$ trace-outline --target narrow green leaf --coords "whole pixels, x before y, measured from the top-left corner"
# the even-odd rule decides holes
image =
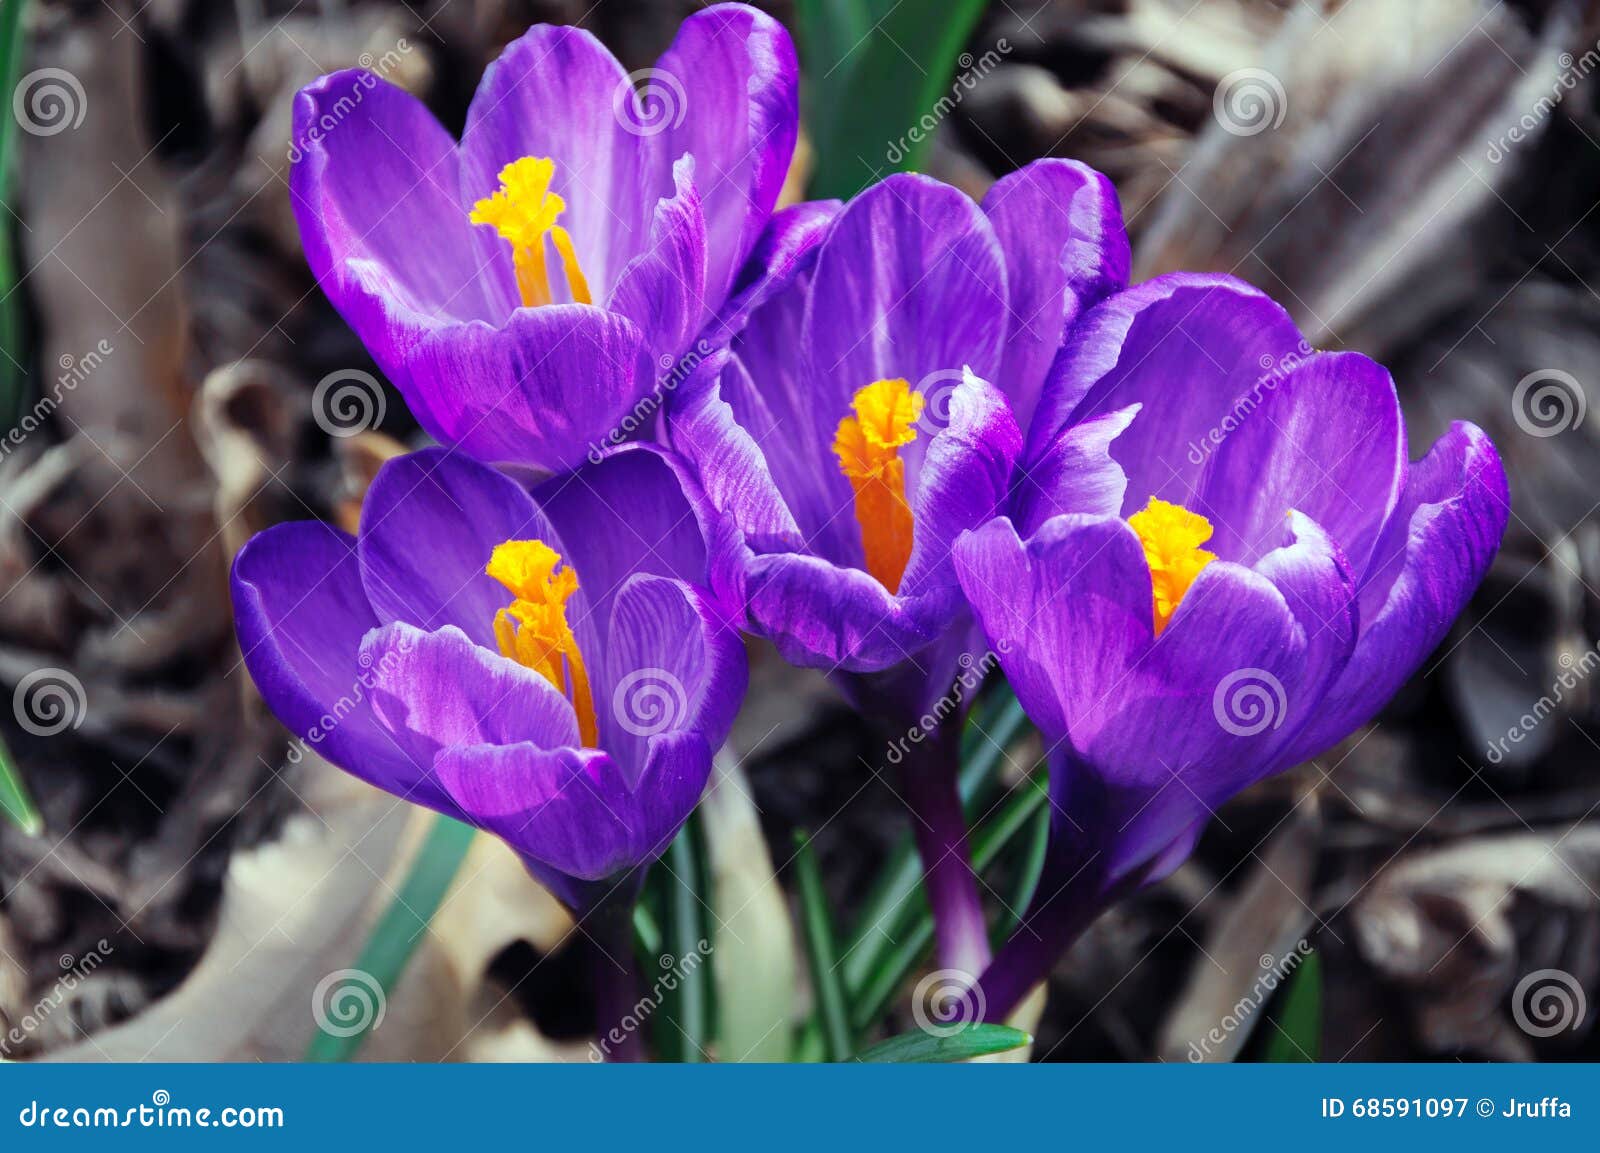
[[[632,916],[635,935],[636,952],[645,957],[658,958],[663,951],[665,942],[659,922],[643,900],[635,905]]]
[[[889,172],[915,170],[920,166],[930,135],[920,127],[925,115],[942,119],[960,95],[951,91],[959,54],[987,5],[987,0],[946,0],[935,14],[925,3],[906,0],[891,7],[873,22],[865,41],[848,53],[847,66],[836,69],[826,82],[815,83],[812,95],[812,130],[817,152],[817,167],[811,191],[815,197],[849,197]]]
[[[681,968],[677,988],[665,997],[665,1028],[656,1032],[663,1055],[684,1063],[704,1063],[713,1030],[713,1000],[710,965],[682,966],[682,959],[703,953],[701,942],[707,940],[705,865],[700,821],[697,813],[688,820],[665,854],[667,902],[667,951]]]
[[[837,961],[833,923],[827,904],[820,870],[808,834],[798,831],[795,836],[795,862],[808,960],[825,1058],[830,1061],[848,1060],[854,1049],[847,1004]]]
[[[8,748],[0,736],[0,811],[26,833],[31,836],[37,836],[44,831],[44,822],[13,762]]]
[[[25,376],[18,366],[27,364],[21,321],[21,296],[16,275],[16,261],[13,247],[12,178],[16,165],[17,118],[6,108],[0,119],[0,431],[11,430],[25,403]],[[23,64],[25,38],[22,27],[27,0],[5,0],[0,5],[0,92],[7,100],[16,89]]]
[[[850,58],[857,47],[863,44],[872,26],[872,14],[864,0],[797,0],[795,9],[796,27],[804,60],[803,75],[812,83],[825,87],[842,81],[841,70],[851,66]]]
[[[935,1035],[923,1032],[903,1034],[885,1041],[859,1054],[857,1061],[877,1063],[922,1063],[955,1062],[1006,1052],[1031,1044],[1033,1039],[1028,1033],[1003,1025],[982,1023],[966,1025],[947,1035]]]
[[[1265,1042],[1262,1059],[1267,1062],[1286,1063],[1304,1063],[1317,1061],[1321,1052],[1323,1017],[1322,980],[1320,954],[1313,951],[1300,963],[1277,998],[1278,1009],[1270,1020],[1274,1026]]]
[[[354,968],[369,975],[387,998],[399,980],[450,887],[473,840],[475,829],[443,815],[437,816],[394,901],[382,915],[356,960]],[[319,1030],[307,1050],[306,1060],[313,1062],[340,1062],[350,1060],[357,1054],[369,1031],[365,1029],[346,1037]]]

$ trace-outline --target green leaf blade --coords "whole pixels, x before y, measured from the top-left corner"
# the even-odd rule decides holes
[[[0,811],[29,836],[39,836],[44,830],[43,818],[33,801],[4,741],[0,737]]]
[[[1291,976],[1279,999],[1279,1006],[1274,1016],[1269,1019],[1274,1027],[1263,1048],[1262,1060],[1271,1063],[1309,1063],[1319,1060],[1322,1043],[1323,1015],[1323,986],[1320,953],[1312,951],[1305,958]]]
[[[808,835],[797,831],[795,862],[807,953],[825,1060],[838,1062],[849,1059],[854,1049],[848,1006],[840,973],[832,917],[827,905],[820,869]]]
[[[812,133],[818,156],[811,196],[848,198],[889,172],[918,170],[929,143],[929,133],[912,129],[953,101],[951,88],[959,54],[987,6],[986,0],[949,0],[934,14],[927,5],[906,0],[876,15],[867,34],[812,94]]]
[[[393,902],[384,912],[357,958],[354,968],[369,975],[387,998],[397,984],[455,878],[477,831],[451,817],[437,816]],[[350,1061],[358,1053],[370,1030],[364,1029],[344,1037],[320,1029],[307,1049],[306,1061],[328,1063]]]
[[[1008,1026],[984,1023],[969,1024],[949,1033],[933,1033],[921,1032],[905,1034],[887,1040],[861,1053],[856,1060],[868,1063],[941,1063],[958,1062],[1011,1051],[1032,1044],[1031,1034]]]

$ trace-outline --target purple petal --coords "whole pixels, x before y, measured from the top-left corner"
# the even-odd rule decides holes
[[[739,360],[721,376],[721,397],[730,406],[734,417],[759,447],[775,484],[810,550],[839,564],[863,565],[859,533],[849,512],[855,498],[830,448],[842,409],[824,431],[817,397],[801,366],[805,319],[816,265],[811,260],[779,291],[752,310],[732,347]]]
[[[363,593],[353,538],[317,521],[277,525],[253,537],[236,556],[230,582],[243,660],[267,705],[284,725],[341,768],[386,791],[449,812],[454,806],[428,775],[428,761],[416,759],[377,718],[363,684],[357,655],[364,635],[379,624]]]
[[[495,279],[458,199],[455,142],[417,99],[368,73],[346,70],[323,77],[298,93],[294,108],[296,157],[290,180],[291,197],[308,263],[324,291],[391,377],[421,333],[442,323],[494,318],[505,312],[508,288]]]
[[[617,596],[602,671],[595,684],[596,706],[604,747],[613,754],[626,780],[637,783],[645,769],[653,739],[663,733],[695,732],[712,748],[721,747],[745,693],[746,667],[743,644],[737,632],[723,625],[704,598],[680,581],[641,575],[633,577]]]
[[[1205,512],[1217,531],[1207,547],[1224,558],[1249,563],[1261,553],[1264,540],[1275,538],[1289,510],[1305,512],[1337,540],[1355,572],[1364,571],[1379,533],[1399,497],[1407,468],[1405,430],[1392,378],[1380,365],[1354,352],[1311,355],[1245,413],[1211,457],[1197,511]]]
[[[656,75],[645,77],[645,92],[658,85],[660,125],[666,131],[657,144],[669,160],[692,154],[705,207],[709,256],[706,269],[707,298],[716,301],[726,296],[734,276],[755,245],[775,205],[789,166],[798,133],[798,66],[788,32],[773,18],[742,4],[718,4],[690,16],[682,23],[672,46],[658,61]]]
[[[664,374],[669,371],[703,318],[706,305],[706,223],[693,179],[694,161],[686,157],[674,166],[675,195],[656,203],[646,248],[621,274],[606,306],[634,321],[644,334],[646,344]]]
[[[821,242],[842,206],[838,200],[801,202],[778,211],[772,217],[735,281],[728,299],[718,317],[707,329],[708,339],[714,344],[723,343],[743,329],[751,313],[777,294],[786,290],[797,277],[808,276]],[[803,312],[803,297],[798,312]]]
[[[778,423],[748,378],[741,363],[725,351],[712,354],[668,403],[668,445],[685,460],[694,479],[694,499],[704,520],[712,523],[725,522],[760,551],[803,548],[800,532],[770,470],[769,461],[758,441],[775,448]],[[723,386],[742,402],[744,420],[723,396]]]
[[[1114,442],[1111,452],[1128,476],[1124,513],[1138,510],[1152,494],[1178,504],[1193,505],[1209,438],[1231,414],[1235,402],[1302,355],[1303,340],[1285,311],[1256,289],[1225,275],[1179,273],[1157,278],[1103,300],[1079,321],[1053,366],[1029,434],[1027,460],[1037,460],[1066,425],[1142,403],[1140,417]]]
[[[435,771],[468,821],[502,838],[516,850],[554,870],[580,880],[600,880],[633,866],[642,858],[641,839],[635,824],[637,813],[633,798],[609,754],[569,748],[547,750],[530,743],[507,745],[462,745],[440,751]]]
[[[555,473],[575,466],[605,443],[651,389],[654,373],[640,330],[625,318],[588,305],[550,305],[516,311],[500,329],[483,323],[451,326],[428,334],[411,353],[397,382],[420,423],[436,438],[484,461],[526,463]]]
[[[1303,539],[1295,607],[1267,577],[1225,561],[1212,562],[1192,585],[1167,627],[1126,678],[1113,684],[1093,683],[1078,689],[1106,701],[1107,722],[1083,740],[1073,740],[1080,762],[1092,767],[1106,794],[1073,814],[1081,826],[1116,830],[1102,846],[1112,877],[1145,863],[1241,789],[1269,772],[1278,749],[1319,709],[1329,675],[1349,652],[1329,652],[1337,646],[1311,642],[1324,621],[1295,616],[1295,608],[1354,596],[1334,553],[1317,549],[1327,538],[1307,531]],[[1318,583],[1328,590],[1314,596],[1305,591]]]
[[[1048,368],[1069,326],[1083,310],[1127,284],[1132,257],[1116,191],[1107,177],[1076,161],[1044,158],[996,181],[981,204],[1005,255],[1010,309],[1003,366],[997,381],[1009,397],[1020,425],[1027,428]]]
[[[828,671],[877,672],[909,659],[944,632],[961,609],[960,591],[953,587],[934,589],[919,597],[904,600],[891,596],[879,581],[856,568],[842,568],[816,557],[792,554],[749,557],[742,574],[746,610],[752,630],[772,641],[789,664]]]
[[[461,145],[461,171],[456,211],[464,217],[471,204],[497,190],[501,168],[522,157],[548,157],[556,163],[551,187],[568,205],[560,222],[567,230],[596,300],[605,300],[630,261],[646,249],[657,199],[673,196],[670,167],[651,139],[629,132],[620,113],[633,91],[629,76],[606,48],[584,29],[538,25],[510,44],[485,72],[470,106]],[[506,283],[513,283],[509,247],[499,242],[496,258]]]
[[[706,575],[706,551],[697,522],[676,475],[660,453],[644,445],[622,447],[601,459],[545,483],[534,492],[533,500],[552,524],[561,552],[578,576],[580,586],[567,611],[583,653],[599,653],[609,633],[616,597],[631,576],[641,573],[670,577],[690,583],[703,583]],[[591,678],[599,669],[591,663]]]
[[[1109,451],[1111,443],[1127,428],[1141,410],[1138,405],[1092,417],[1067,429],[1049,445],[1041,459],[1025,470],[1019,470],[1014,498],[1017,527],[1025,535],[1032,535],[1045,520],[1061,515],[1117,516],[1123,507],[1127,478]]]
[[[810,292],[800,348],[813,423],[820,445],[830,445],[840,419],[849,415],[852,397],[861,388],[880,379],[904,378],[937,408],[941,392],[955,388],[964,366],[984,380],[997,378],[1006,320],[1006,278],[999,246],[987,221],[974,203],[958,190],[921,176],[898,174],[869,189],[845,207],[822,244]]]
[[[636,846],[641,862],[652,860],[664,852],[698,802],[705,789],[713,764],[713,747],[699,731],[683,731],[650,737],[648,757],[634,789]]]
[[[570,702],[542,675],[475,643],[453,626],[428,633],[400,621],[372,631],[363,643],[359,659],[371,681],[375,709],[380,719],[422,758],[431,759],[444,750],[485,744],[506,745],[526,742],[545,749],[580,746],[576,714]]]
[[[1000,518],[962,537],[955,546],[955,567],[962,588],[1023,707],[1049,741],[1075,738],[1086,743],[1105,724],[1116,699],[1106,693],[1126,680],[1129,668],[1148,647],[1151,639],[1152,590],[1149,570],[1138,538],[1123,521],[1110,517],[1064,516],[1048,521],[1025,544],[1008,518]]]
[[[1411,466],[1404,491],[1377,544],[1360,589],[1361,633],[1352,657],[1330,689],[1315,720],[1280,759],[1285,766],[1316,756],[1371,719],[1444,637],[1488,569],[1503,536],[1510,512],[1509,494],[1501,459],[1484,433],[1474,425],[1457,421],[1421,461]]]
[[[951,552],[957,536],[988,521],[1002,510],[1009,491],[1014,463],[1021,450],[1021,433],[1002,392],[969,372],[948,398],[947,426],[934,433],[918,465],[908,462],[914,530],[913,548],[898,591],[902,598],[914,598],[926,590],[954,585]]]
[[[434,448],[408,454],[383,464],[363,501],[358,548],[363,585],[379,621],[405,621],[428,631],[454,624],[476,643],[497,652],[492,619],[511,599],[505,587],[484,571],[496,544],[510,540],[551,538],[551,528],[521,486],[497,471],[451,451]]]
[[[1064,814],[1057,835],[1090,845],[1072,859],[1098,853],[1113,880],[1158,854],[1213,808],[1270,768],[1275,754],[1313,713],[1328,682],[1347,658],[1354,633],[1353,588],[1326,535],[1302,517],[1294,522],[1295,535],[1259,574],[1220,560],[1202,571],[1161,636],[1151,639],[1151,582],[1138,537],[1121,519],[1064,516],[1048,521],[1025,544],[1005,519],[961,539],[956,550],[960,580],[1020,700],[1047,738],[1063,744],[1051,790]]]

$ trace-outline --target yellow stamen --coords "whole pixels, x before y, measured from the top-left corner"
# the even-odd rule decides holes
[[[867,571],[892,593],[897,592],[912,550],[914,531],[913,514],[906,499],[904,463],[897,450],[916,439],[915,423],[922,414],[925,399],[902,378],[875,381],[857,391],[851,403],[856,416],[841,419],[832,448],[854,492],[856,516],[861,528]]]
[[[540,540],[509,540],[495,546],[486,568],[487,574],[504,585],[515,597],[510,605],[498,611],[493,622],[500,653],[543,676],[571,701],[577,714],[582,744],[590,749],[598,745],[597,724],[592,696],[582,656],[566,617],[565,604],[578,587],[577,577],[570,567],[562,567],[562,557]]]
[[[573,301],[587,305],[593,301],[568,232],[556,222],[566,207],[564,198],[550,191],[555,165],[550,158],[524,157],[505,166],[499,174],[500,188],[489,197],[476,202],[468,218],[472,224],[492,226],[512,247],[515,272],[523,304],[530,308],[553,302],[546,270],[546,234],[551,238],[564,269]]]
[[[1139,536],[1151,571],[1154,603],[1154,624],[1156,636],[1163,631],[1182,598],[1203,569],[1216,558],[1215,554],[1200,548],[1213,535],[1213,528],[1205,517],[1174,504],[1151,497],[1144,509],[1128,518],[1128,523]]]

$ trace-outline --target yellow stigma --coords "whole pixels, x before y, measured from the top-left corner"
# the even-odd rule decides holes
[[[512,540],[496,545],[486,568],[487,574],[504,585],[515,598],[509,606],[498,611],[493,622],[500,653],[543,676],[570,700],[577,714],[582,744],[590,749],[598,746],[597,724],[591,691],[581,653],[566,617],[566,602],[579,587],[575,572],[563,566],[561,556],[540,540]]]
[[[855,415],[840,420],[833,447],[842,471],[854,490],[856,516],[861,528],[867,571],[892,593],[897,592],[912,550],[914,531],[912,511],[906,499],[904,464],[897,451],[916,440],[915,423],[922,414],[925,399],[903,379],[879,380],[856,391],[852,403]]]
[[[1213,535],[1213,528],[1205,517],[1174,504],[1151,497],[1144,509],[1128,518],[1128,523],[1139,536],[1151,571],[1154,601],[1154,628],[1157,636],[1163,631],[1182,598],[1201,571],[1216,558],[1215,554],[1200,548]]]
[[[489,197],[476,202],[468,218],[472,224],[492,226],[512,247],[515,272],[524,307],[533,307],[551,303],[553,299],[547,275],[545,238],[548,233],[560,258],[574,302],[588,304],[593,301],[568,232],[556,222],[566,207],[564,199],[549,190],[555,167],[550,158],[524,157],[505,166],[499,174],[500,188]]]

